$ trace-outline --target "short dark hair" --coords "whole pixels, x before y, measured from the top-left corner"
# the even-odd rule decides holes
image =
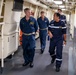
[[[57,10],[62,12],[62,9],[59,9]]]
[[[25,12],[28,10],[30,10],[30,8],[25,8],[24,11]]]
[[[57,12],[53,14],[60,18],[61,15]]]
[[[41,14],[46,12],[42,11],[41,10]]]

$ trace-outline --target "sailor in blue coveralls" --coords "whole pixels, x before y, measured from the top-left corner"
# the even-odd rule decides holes
[[[60,16],[60,20],[64,22],[66,24],[67,24],[66,19],[66,17],[63,13],[62,15],[62,10],[60,9],[58,9],[58,13],[62,16]]]
[[[49,25],[49,21],[47,17],[44,16],[45,12],[43,11],[41,11],[41,18],[40,16],[37,20],[39,27],[39,33],[41,46],[41,55],[43,53],[46,45],[46,41],[47,31]]]
[[[60,14],[59,13],[55,13],[54,16],[54,20],[50,22],[49,28],[48,29],[48,33],[50,37],[50,43],[49,52],[52,58],[51,63],[53,64],[56,58],[56,72],[59,72],[60,70],[60,69],[62,62],[62,53],[63,47],[63,43],[66,44],[66,27],[64,22],[60,20]],[[56,52],[55,50],[56,48]]]
[[[27,9],[24,9],[24,11],[26,15],[26,16],[21,19],[20,24],[20,28],[23,33],[22,38],[22,43],[23,53],[24,61],[23,66],[31,65],[29,66],[32,67],[33,67],[33,63],[35,51],[35,33],[36,33],[38,29],[38,25],[36,20],[32,17],[31,16],[30,17],[31,13],[29,8],[25,8]]]

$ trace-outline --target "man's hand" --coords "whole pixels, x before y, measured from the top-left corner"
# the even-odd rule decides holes
[[[48,30],[49,37],[52,38],[53,36],[53,34],[49,31]]]
[[[39,30],[37,30],[35,34],[37,35],[39,32]]]
[[[66,38],[66,34],[63,35],[64,39],[63,44],[66,45],[66,41],[67,43]]]
[[[40,32],[38,28],[37,32],[39,33]]]
[[[66,45],[66,41],[63,41],[63,44]]]
[[[35,32],[38,33],[40,32],[39,29]]]

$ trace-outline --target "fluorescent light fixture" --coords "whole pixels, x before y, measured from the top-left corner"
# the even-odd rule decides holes
[[[63,11],[67,9],[62,9]]]
[[[52,0],[45,0],[48,2],[52,2]]]
[[[63,5],[58,6],[61,8],[65,8],[65,6]]]
[[[57,12],[57,10],[55,10],[53,11]]]
[[[62,0],[65,1],[67,0]]]
[[[44,0],[48,2],[53,2],[53,0]]]
[[[62,1],[54,1],[54,3],[59,5],[62,4]]]

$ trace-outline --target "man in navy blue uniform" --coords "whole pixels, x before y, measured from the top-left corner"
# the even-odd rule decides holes
[[[23,66],[31,65],[29,66],[32,67],[33,67],[33,63],[35,51],[35,33],[36,33],[38,29],[38,25],[36,20],[34,20],[36,19],[30,16],[31,14],[30,10],[31,9],[27,8],[25,9],[24,10],[24,11],[26,15],[26,16],[21,19],[20,24],[20,28],[23,33],[22,38],[22,43],[23,53],[24,61]]]
[[[60,16],[60,20],[64,22],[66,25],[67,21],[66,23],[66,17],[63,13],[62,15],[62,10],[60,9],[58,9],[58,13],[62,16]]]
[[[62,56],[63,44],[66,44],[66,27],[64,22],[60,20],[60,14],[59,13],[55,13],[54,16],[54,20],[50,22],[49,28],[48,29],[48,33],[50,37],[50,43],[49,52],[52,58],[51,63],[53,64],[56,59],[56,72],[59,72],[60,70],[61,65],[62,61]],[[55,50],[56,48],[56,52]]]
[[[43,53],[46,45],[46,39],[47,33],[47,29],[49,25],[49,21],[47,17],[46,18],[44,14],[46,13],[43,11],[41,11],[41,18],[40,16],[37,20],[39,27],[39,33],[41,46],[41,55]]]

